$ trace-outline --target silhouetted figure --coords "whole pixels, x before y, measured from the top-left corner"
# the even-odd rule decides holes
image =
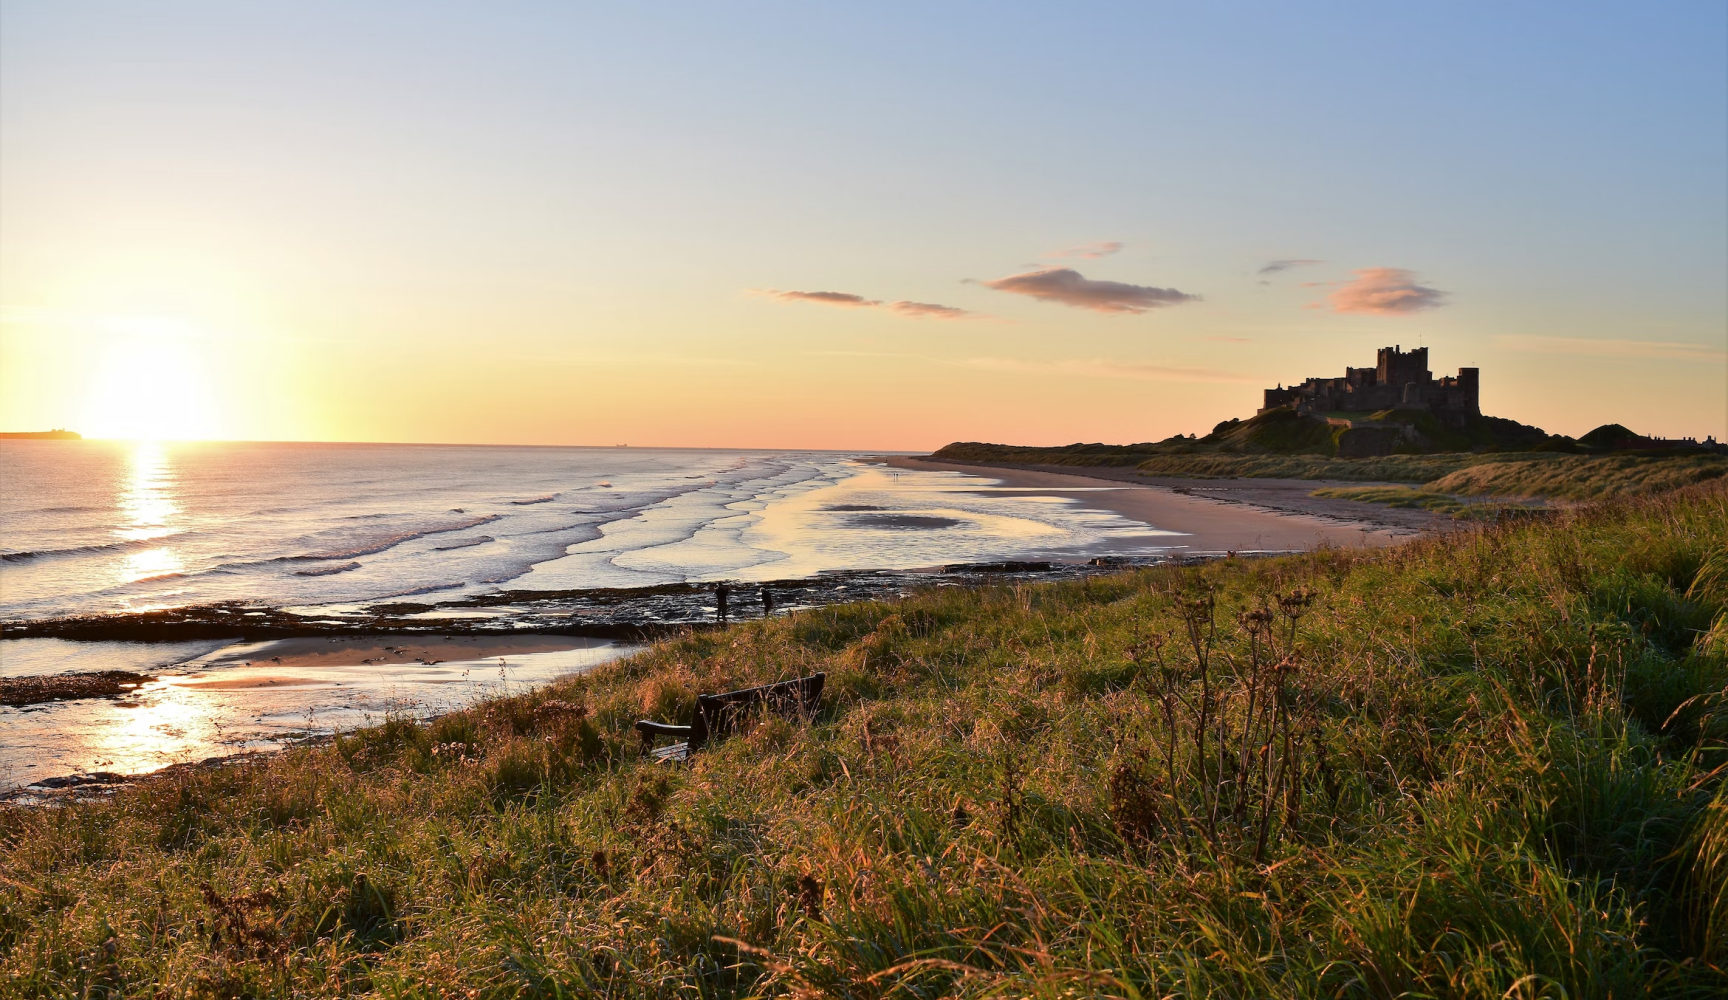
[[[762,603],[764,617],[772,616],[774,608],[774,602],[772,593],[766,586],[760,587],[760,595]]]
[[[728,617],[729,587],[723,582],[717,585],[716,590],[717,610],[717,621],[724,623]]]

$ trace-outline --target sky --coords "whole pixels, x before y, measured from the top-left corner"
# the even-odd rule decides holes
[[[88,436],[925,450],[958,439],[1040,444],[1151,441],[1253,413],[1265,387],[1371,364],[1380,345],[1426,346],[1436,375],[1480,367],[1483,411],[1575,436],[1610,420],[1651,435],[1728,435],[1728,6],[1719,3],[740,3],[736,4],[0,2],[0,430],[70,427]]]

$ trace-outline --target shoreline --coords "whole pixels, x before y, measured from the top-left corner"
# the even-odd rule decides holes
[[[1147,481],[1127,469],[1073,471],[943,462],[912,456],[884,456],[860,460],[894,469],[960,473],[976,478],[979,490],[1011,490],[1109,512],[1148,525],[1157,540],[1131,553],[1116,543],[1048,559],[819,573],[814,577],[732,585],[728,622],[718,622],[714,582],[558,591],[506,591],[453,601],[294,608],[238,603],[6,624],[0,641],[153,644],[200,640],[222,642],[220,647],[145,672],[156,678],[139,693],[120,699],[84,699],[84,708],[54,708],[53,717],[113,726],[172,702],[184,710],[197,703],[233,735],[248,734],[238,745],[245,755],[344,727],[334,720],[410,692],[419,712],[446,713],[444,689],[469,676],[486,676],[507,657],[539,658],[599,644],[615,648],[765,618],[761,591],[773,594],[775,615],[861,600],[895,600],[928,588],[1063,581],[1136,568],[1199,563],[1222,557],[1276,555],[1313,549],[1392,545],[1417,535],[1422,527],[1351,515],[1367,504],[1313,501],[1313,510],[1293,510],[1236,495],[1201,495],[1187,487]],[[113,767],[98,755],[73,753],[80,739],[93,745],[95,731],[61,740],[48,734],[46,713],[33,719],[41,748],[16,762],[22,769],[0,801],[64,794],[80,796],[157,772],[137,764]],[[178,758],[227,759],[208,738],[175,747]],[[555,678],[531,667],[523,681],[536,688]],[[1235,482],[1209,482],[1211,491],[1239,489]],[[318,726],[304,710],[313,705],[321,715]]]
[[[392,602],[350,606],[349,610],[303,609],[236,603],[190,606],[135,613],[77,616],[0,624],[0,642],[48,638],[73,641],[155,643],[203,640],[231,643],[306,638],[398,636],[406,642],[439,634],[503,637],[536,635],[639,643],[763,617],[762,590],[772,595],[775,616],[799,610],[868,599],[892,599],[924,587],[1053,580],[1196,558],[1184,552],[1139,556],[1121,555],[1104,547],[1073,558],[935,565],[911,569],[830,571],[812,577],[730,584],[728,620],[717,620],[716,581],[643,587],[537,591],[509,590],[440,603]]]
[[[903,456],[879,456],[867,460],[893,468],[920,471],[952,472],[998,479],[1008,486],[1068,497],[1186,537],[1173,540],[1172,550],[1195,554],[1252,551],[1303,551],[1322,545],[1349,547],[1391,545],[1426,531],[1446,530],[1456,524],[1448,517],[1421,510],[1398,510],[1364,502],[1310,497],[1307,492],[1338,483],[1240,479],[1218,480],[1164,479],[1140,475],[1135,468],[1116,467],[1010,466]]]
[[[271,753],[315,739],[370,726],[399,715],[429,720],[492,698],[531,691],[639,650],[640,646],[572,636],[460,635],[293,637],[257,643],[237,642],[149,669],[138,684],[115,696],[78,696],[0,710],[0,803],[84,797],[176,768]]]
[[[343,727],[299,725],[305,700],[336,688],[366,703],[348,710],[384,715],[382,693],[399,685],[451,687],[492,672],[499,657],[539,658],[611,649],[603,663],[642,651],[643,643],[764,620],[759,606],[740,601],[727,622],[714,621],[711,585],[686,585],[678,592],[695,598],[696,620],[645,626],[606,628],[600,636],[566,627],[557,631],[531,626],[505,631],[499,618],[419,618],[418,606],[397,606],[395,619],[367,616],[364,621],[293,625],[294,615],[276,609],[250,636],[233,636],[213,650],[145,672],[147,683],[123,698],[84,698],[41,704],[105,726],[124,725],[120,713],[148,712],[151,700],[219,699],[216,715],[242,716],[259,711],[278,721],[271,727],[224,722],[232,737],[248,732],[232,752],[180,757],[154,769],[120,773],[107,766],[60,767],[28,780],[0,780],[0,804],[39,804],[89,799],[153,777],[265,756],[329,736]],[[932,589],[1072,581],[1137,569],[1197,565],[1225,557],[1220,554],[1144,558],[1098,555],[1083,562],[1019,562],[928,567],[922,570],[835,574],[825,579],[787,582],[779,594],[797,593],[801,601],[777,605],[774,618],[836,604],[905,598]],[[146,646],[186,639],[157,613],[148,630],[153,638],[117,637],[98,621],[65,621],[68,633],[8,633],[5,641],[49,641]],[[574,671],[511,679],[531,691],[601,664],[594,663]],[[205,634],[208,609],[182,609],[191,635]],[[523,594],[495,596],[519,617]],[[452,704],[416,717],[425,722],[466,706]],[[568,617],[567,597],[548,598]],[[82,625],[98,626],[94,634],[78,634]],[[380,628],[392,619],[399,628]]]
[[[1023,560],[825,571],[809,576],[750,582],[730,581],[729,620],[761,618],[766,594],[778,613],[863,599],[896,598],[923,587],[1056,580],[1110,570],[1228,556],[1290,553],[1322,546],[1350,547],[1392,544],[1423,532],[1456,526],[1450,517],[1419,510],[1399,510],[1358,501],[1315,498],[1306,494],[1325,483],[1266,480],[1159,480],[1122,467],[1022,467],[935,460],[925,456],[885,455],[858,459],[874,467],[975,476],[980,491],[1004,489],[1115,514],[1152,528],[1143,539],[1106,541],[1083,551],[1047,553]],[[236,643],[294,639],[364,643],[385,635],[416,643],[441,635],[484,637],[495,642],[594,639],[639,643],[720,625],[715,580],[642,586],[535,590],[509,589],[445,601],[427,599],[305,606],[242,601],[0,622],[0,642],[33,639],[140,643],[201,642]],[[390,663],[376,648],[370,659]]]

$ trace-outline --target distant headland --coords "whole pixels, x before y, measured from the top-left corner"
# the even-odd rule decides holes
[[[1047,448],[958,441],[934,452],[932,460],[990,466],[1090,467],[1089,475],[1135,479],[1265,479],[1404,484],[1420,484],[1420,488],[1320,489],[1311,495],[1429,509],[1452,509],[1465,497],[1497,496],[1578,500],[1647,493],[1728,476],[1728,445],[1709,437],[1666,438],[1641,434],[1611,421],[1575,438],[1480,412],[1481,370],[1465,366],[1455,376],[1433,377],[1426,348],[1381,347],[1375,367],[1346,367],[1341,377],[1318,377],[1265,389],[1255,415],[1221,421],[1206,435],[1178,434],[1161,441],[1122,445],[1080,444]]]
[[[1728,447],[1711,437],[1668,439],[1638,434],[1617,423],[1607,423],[1576,439],[1504,418],[1483,415],[1479,406],[1481,369],[1464,366],[1456,376],[1435,377],[1428,367],[1428,348],[1405,350],[1396,345],[1379,349],[1375,367],[1346,367],[1341,377],[1310,377],[1298,384],[1266,388],[1254,417],[1223,420],[1205,437],[1178,434],[1163,441],[1126,445],[1077,444],[1053,448],[1032,448],[959,441],[938,451],[936,456],[977,461],[1043,462],[1061,464],[1131,464],[1155,457],[1211,455],[1268,456],[1313,456],[1342,459],[1454,453],[1537,452],[1567,454],[1638,452],[1649,454],[1728,454]]]
[[[0,439],[21,440],[82,440],[81,434],[68,430],[56,428],[48,431],[13,432],[0,432]]]

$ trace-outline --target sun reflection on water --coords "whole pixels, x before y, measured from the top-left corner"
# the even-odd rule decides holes
[[[147,541],[166,537],[174,533],[174,521],[181,512],[173,494],[178,482],[168,452],[159,442],[141,441],[135,445],[129,457],[129,471],[117,501],[119,520],[114,534],[125,541]],[[129,583],[178,572],[184,567],[181,560],[170,546],[160,545],[127,554],[119,569],[120,583]]]
[[[130,700],[109,705],[107,717],[92,729],[87,747],[99,767],[123,773],[143,773],[209,753],[221,732],[207,706],[175,684],[159,681],[146,685]]]

